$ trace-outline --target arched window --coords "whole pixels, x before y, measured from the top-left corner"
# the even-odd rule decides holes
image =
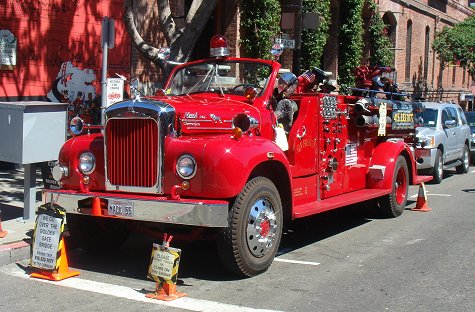
[[[406,39],[405,55],[406,59],[405,60],[405,81],[410,81],[411,77],[411,60],[412,40],[412,20],[408,20],[407,22]]]
[[[386,34],[389,38],[392,44],[392,48],[394,48],[396,44],[396,32],[397,22],[394,13],[393,13],[389,11],[383,15],[383,21],[386,26],[385,30]]]
[[[423,76],[426,81],[427,81],[428,75],[429,62],[430,36],[430,28],[431,27],[427,26],[425,32],[425,42],[424,59]]]

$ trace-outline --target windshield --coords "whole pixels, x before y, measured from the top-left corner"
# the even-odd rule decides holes
[[[221,94],[229,94],[244,95],[244,92],[247,87],[252,87],[256,88],[259,96],[261,95],[267,84],[272,71],[271,67],[266,64],[257,62],[241,61],[211,60],[207,62],[187,66],[177,71],[171,79],[166,89],[166,95],[184,95],[193,93],[208,92],[217,92]]]
[[[418,117],[422,117],[423,121],[422,126],[427,127],[435,127],[437,123],[438,111],[437,109],[430,109],[426,108],[422,113],[418,113],[417,116]]]
[[[474,127],[475,125],[475,113],[466,113],[465,115],[467,120],[467,124],[471,127]]]

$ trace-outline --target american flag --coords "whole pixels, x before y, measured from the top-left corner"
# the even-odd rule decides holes
[[[355,165],[357,164],[357,151],[356,144],[348,144],[347,146],[346,144],[345,151],[346,157],[345,164],[346,166]]]
[[[305,79],[310,83],[314,82],[316,77],[315,76],[311,70],[308,70],[302,74],[301,73],[301,77],[305,78]]]

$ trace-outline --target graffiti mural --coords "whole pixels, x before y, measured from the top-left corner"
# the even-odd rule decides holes
[[[47,0],[43,1],[23,0],[0,0],[0,30],[10,31],[17,40],[16,65],[0,69],[0,101],[33,100],[42,100],[61,101],[62,92],[67,89],[69,101],[78,101],[78,92],[81,92],[82,101],[88,101],[90,92],[93,100],[100,91],[100,83],[90,83],[96,81],[101,81],[102,54],[101,43],[101,29],[102,19],[105,15],[115,20],[115,46],[109,53],[107,77],[115,76],[116,71],[128,77],[130,70],[130,57],[131,49],[130,40],[126,32],[122,17],[123,0]]]
[[[88,123],[100,123],[96,116],[100,111],[100,96],[97,92],[96,85],[98,84],[94,70],[90,69],[81,69],[75,66],[69,61],[62,63],[52,86],[52,89],[48,92],[47,96],[50,101],[55,102],[68,103],[68,118],[70,121],[73,117],[78,116],[82,118]]]

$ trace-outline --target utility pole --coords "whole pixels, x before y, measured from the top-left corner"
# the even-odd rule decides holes
[[[295,48],[293,52],[293,60],[292,64],[293,64],[292,72],[299,76],[300,72],[300,68],[301,50],[301,44],[302,22],[302,0],[298,0],[297,7],[297,11],[295,14],[295,25],[294,30],[295,44]]]
[[[105,111],[107,104],[107,78],[108,56],[108,49],[114,48],[115,34],[115,27],[114,20],[109,18],[105,16],[102,22],[102,29],[101,40],[103,55],[102,61],[101,82],[101,124],[104,125],[105,119]]]

